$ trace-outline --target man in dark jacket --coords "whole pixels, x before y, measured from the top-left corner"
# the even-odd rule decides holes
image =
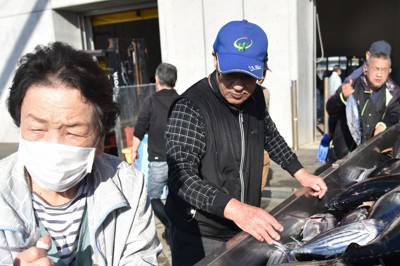
[[[258,240],[269,243],[280,238],[279,233],[284,228],[277,220],[263,209],[259,208],[261,199],[261,181],[264,150],[268,151],[272,160],[278,163],[299,181],[303,186],[311,188],[310,193],[315,196],[322,197],[328,189],[321,177],[311,175],[305,170],[279,133],[267,110],[262,90],[256,81],[262,78],[268,57],[267,49],[268,41],[265,32],[258,26],[245,20],[230,22],[221,28],[214,43],[213,50],[215,71],[189,88],[172,108],[166,131],[167,151],[167,160],[169,168],[169,193],[166,204],[167,214],[170,220],[172,265],[193,265],[243,229]]]
[[[156,85],[156,92],[146,98],[140,110],[137,122],[135,127],[132,146],[132,160],[139,160],[138,149],[145,134],[148,133],[148,145],[149,175],[147,187],[152,207],[157,218],[162,222],[165,227],[164,238],[168,238],[168,219],[165,213],[164,206],[161,197],[167,184],[168,174],[168,166],[166,160],[165,142],[164,135],[167,123],[168,112],[172,104],[179,96],[174,88],[177,80],[177,70],[175,66],[167,63],[161,63],[157,68],[155,73]]]
[[[384,53],[378,52],[370,55],[364,67],[364,74],[355,79],[343,84],[327,102],[326,108],[329,115],[337,119],[337,123],[333,134],[332,145],[327,161],[331,163],[346,156],[357,147],[357,137],[352,134],[347,123],[351,122],[351,126],[355,125],[360,127],[360,134],[359,138],[363,144],[374,136],[382,132],[387,128],[399,122],[400,116],[400,104],[399,100],[400,94],[400,90],[398,86],[388,87],[387,82],[391,69],[391,58]],[[346,108],[347,100],[352,94],[355,98],[357,105],[359,121],[350,121],[346,116]]]

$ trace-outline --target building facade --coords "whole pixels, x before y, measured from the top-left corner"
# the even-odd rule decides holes
[[[315,141],[315,60],[316,56],[315,25],[315,2],[308,0],[160,0],[39,0],[29,1],[19,0],[9,1],[1,0],[0,20],[3,24],[0,41],[3,47],[0,51],[0,95],[0,142],[17,142],[19,134],[7,111],[5,102],[8,95],[8,89],[19,58],[24,54],[33,50],[36,45],[57,41],[67,42],[74,47],[92,52],[99,58],[99,63],[103,64],[102,57],[106,56],[104,51],[118,45],[118,55],[122,63],[127,61],[126,73],[130,73],[143,84],[153,82],[154,68],[161,62],[168,62],[177,66],[178,70],[177,90],[181,93],[196,81],[206,76],[213,71],[212,46],[219,28],[229,21],[246,19],[259,25],[266,31],[269,41],[269,68],[273,71],[269,72],[263,85],[270,89],[271,97],[270,110],[272,118],[290,146],[297,143],[301,146]],[[128,63],[144,59],[147,63],[138,69],[143,72],[144,77]],[[292,102],[293,84],[296,84],[297,97],[293,106]],[[297,106],[297,113],[291,110]]]

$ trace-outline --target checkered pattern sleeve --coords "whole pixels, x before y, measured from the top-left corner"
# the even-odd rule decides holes
[[[199,175],[199,166],[201,158],[204,156],[206,148],[206,138],[203,120],[193,102],[187,99],[182,99],[177,102],[172,111],[168,123],[165,135],[167,152],[167,160],[169,168],[169,188],[171,192],[177,195],[196,208],[219,215],[223,215],[214,205],[218,200],[218,205],[225,204],[229,201],[230,197],[225,195],[216,188],[205,183]]]
[[[271,159],[278,164],[284,169],[288,171],[292,176],[299,170],[303,167],[297,158],[296,154],[293,153],[291,149],[287,144],[283,137],[282,137],[277,129],[275,124],[272,120],[267,110],[266,112],[265,119],[264,127],[265,126],[264,132],[265,138],[264,146],[265,150],[269,153]]]

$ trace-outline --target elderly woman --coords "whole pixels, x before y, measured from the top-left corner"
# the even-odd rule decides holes
[[[119,111],[113,100],[112,86],[106,75],[91,57],[84,52],[75,50],[66,44],[57,42],[45,47],[37,47],[34,53],[28,54],[23,57],[14,77],[8,101],[8,109],[20,131],[19,147],[17,152],[0,161],[0,236],[0,261],[2,265],[15,263],[19,265],[30,263],[44,265],[157,265],[157,256],[161,250],[161,245],[156,235],[155,224],[142,173],[115,157],[102,153],[102,149],[105,133],[113,127]]]

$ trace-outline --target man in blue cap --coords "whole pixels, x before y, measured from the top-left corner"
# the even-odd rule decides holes
[[[310,194],[322,198],[328,189],[322,178],[308,173],[303,167],[278,131],[267,110],[262,90],[256,81],[263,78],[263,70],[267,68],[267,54],[268,40],[266,34],[259,26],[245,20],[229,22],[221,28],[213,45],[213,52],[215,71],[189,88],[172,107],[166,132],[167,160],[169,168],[169,193],[166,204],[166,210],[170,223],[170,243],[173,265],[193,265],[243,229],[258,240],[270,243],[280,238],[279,233],[284,228],[277,220],[263,209],[259,208],[261,199],[260,191],[264,149],[270,154],[271,159],[280,165],[298,180],[302,186],[310,188]]]

